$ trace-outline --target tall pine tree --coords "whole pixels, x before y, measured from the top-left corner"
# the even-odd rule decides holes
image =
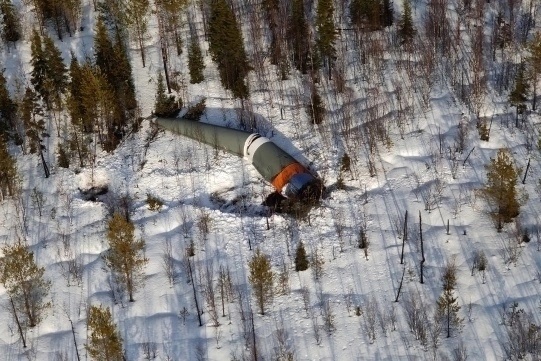
[[[336,51],[334,47],[337,32],[335,28],[333,19],[334,13],[333,0],[319,0],[317,6],[316,27],[318,35],[317,38],[317,44],[320,55],[328,68],[328,76],[331,80],[331,72],[332,64],[336,55]]]
[[[145,59],[145,50],[144,42],[148,29],[148,19],[150,4],[148,0],[127,0],[126,3],[126,18],[132,34],[134,34],[138,44],[141,55],[143,68],[146,64]]]
[[[132,70],[122,35],[120,31],[115,31],[115,42],[113,42],[109,36],[109,32],[103,20],[99,18],[96,26],[95,45],[95,56],[96,64],[104,78],[107,82],[114,95],[111,110],[114,116],[110,119],[106,119],[104,132],[105,134],[104,150],[109,151],[114,150],[127,130],[128,126],[136,124],[134,123],[137,104],[135,94],[135,88],[132,74]]]
[[[53,41],[48,35],[43,38],[43,46],[44,44],[43,54],[46,59],[46,86],[48,89],[49,98],[46,104],[49,109],[62,109],[62,95],[67,91],[68,79],[67,68],[63,61],[63,60],[60,50],[55,45]]]
[[[82,78],[81,67],[78,60],[73,52],[71,55],[71,60],[69,70],[70,81],[68,87],[67,109],[71,119],[71,123],[78,128],[83,128],[87,133],[91,129],[84,129],[83,118],[83,114],[84,110],[82,106],[83,101],[81,92],[82,82]]]
[[[164,78],[161,72],[158,75],[157,84],[156,97],[154,109],[154,115],[161,117],[176,117],[178,114],[182,106],[182,101],[177,101],[174,95],[167,95],[165,87]]]
[[[217,64],[222,85],[233,92],[234,97],[242,99],[246,99],[249,94],[249,89],[245,79],[250,69],[243,42],[242,33],[234,13],[228,4],[226,0],[212,0],[210,3],[211,16],[208,22],[209,49],[213,60]]]
[[[367,31],[372,31],[381,29],[384,25],[385,14],[386,14],[384,5],[382,0],[352,0],[350,4],[350,13],[352,24],[358,28]]]
[[[6,78],[3,71],[0,74],[0,137],[9,135],[14,134],[15,130],[15,124],[17,107],[15,102],[11,98],[8,88]]]
[[[35,91],[39,94],[46,104],[47,104],[49,96],[47,85],[47,60],[43,49],[42,38],[37,30],[33,28],[31,39],[31,56],[30,63],[32,67],[30,81],[33,86]]]
[[[503,226],[501,222],[509,222],[520,213],[520,205],[516,188],[517,179],[519,172],[509,151],[505,149],[500,149],[495,158],[491,160],[490,164],[486,166],[487,174],[487,183],[482,192],[491,207],[491,214],[495,221],[497,229],[501,230]]]
[[[201,83],[204,79],[203,71],[205,67],[202,54],[200,45],[198,40],[196,36],[192,36],[189,47],[188,56],[188,66],[190,77],[190,83],[194,84]]]
[[[526,104],[527,98],[529,91],[529,85],[527,81],[526,76],[525,63],[521,62],[518,69],[515,79],[515,85],[514,89],[510,92],[509,97],[509,101],[511,105],[516,107],[516,121],[518,127],[518,118],[519,114],[523,114],[526,109]]]
[[[398,25],[398,34],[400,38],[401,44],[407,47],[411,46],[416,33],[416,30],[413,23],[412,14],[411,4],[410,0],[403,0],[403,11],[400,19]]]
[[[7,143],[4,136],[0,135],[0,201],[4,200],[7,197],[15,195],[18,179],[16,161],[9,153],[8,150]]]
[[[532,82],[532,110],[536,111],[537,103],[536,105],[537,95],[537,86],[539,79],[541,75],[541,32],[537,31],[534,35],[531,40],[528,44],[529,55],[527,61]]]
[[[289,20],[287,36],[289,46],[293,59],[293,63],[298,70],[305,74],[308,72],[308,66],[310,50],[310,43],[308,22],[307,22],[305,13],[303,0],[292,0],[292,12]]]
[[[30,82],[43,101],[48,110],[61,107],[62,95],[65,91],[67,86],[67,69],[63,61],[60,51],[54,44],[53,40],[46,35],[42,38],[35,28],[32,33],[31,44],[31,58],[30,62],[32,67]]]
[[[13,43],[17,41],[21,38],[21,28],[20,19],[16,11],[15,7],[10,0],[0,0],[0,15],[2,16],[2,20],[1,37],[4,42],[9,43]]]

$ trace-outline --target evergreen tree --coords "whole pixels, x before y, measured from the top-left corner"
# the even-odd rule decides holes
[[[296,250],[295,259],[295,271],[299,272],[308,269],[309,265],[309,261],[308,260],[303,242],[301,241],[298,246]]]
[[[5,245],[2,249],[4,256],[0,263],[0,280],[6,289],[8,295],[13,302],[15,311],[20,314],[19,318],[22,318],[29,327],[35,327],[43,319],[45,310],[50,307],[50,303],[45,301],[51,286],[51,282],[45,279],[44,275],[45,269],[37,266],[32,253],[23,245],[19,243],[13,245]]]
[[[459,308],[457,301],[457,297],[454,296],[454,291],[457,281],[457,267],[454,259],[447,262],[443,270],[441,277],[443,292],[437,301],[436,318],[436,322],[444,322],[448,339],[451,335],[451,328],[459,328],[463,320],[458,317]]]
[[[167,96],[164,81],[161,71],[158,75],[157,86],[156,101],[155,99],[154,113],[156,116],[163,117],[176,117],[180,111],[182,106],[181,101],[177,101],[174,95],[168,95]]]
[[[97,5],[97,9],[99,13],[99,17],[98,19],[106,24],[106,26],[114,29],[117,34],[123,33],[127,30],[127,26],[128,21],[127,16],[127,8],[126,10],[127,3],[126,1],[110,0],[102,0]]]
[[[344,153],[341,159],[341,164],[340,171],[343,172],[350,172],[351,170],[351,159],[347,153]]]
[[[27,144],[29,148],[29,152],[33,154],[40,152],[42,145],[41,146],[42,135],[45,130],[45,122],[42,116],[42,110],[39,104],[39,100],[37,95],[31,88],[27,87],[21,104],[19,108],[22,122],[23,122],[27,139]]]
[[[516,107],[516,118],[518,123],[518,115],[523,113],[526,109],[527,96],[529,92],[529,85],[526,78],[525,65],[522,61],[518,69],[515,79],[515,86],[509,95],[509,101],[511,105]]]
[[[531,40],[528,44],[529,55],[527,59],[527,63],[529,68],[529,72],[531,76],[532,84],[532,92],[533,90],[532,99],[532,110],[536,111],[537,86],[539,79],[541,75],[541,32],[537,31],[534,35]]]
[[[67,31],[70,36],[77,30],[77,24],[81,16],[81,0],[64,0],[58,2],[61,4],[63,17],[64,17],[64,23]]]
[[[137,40],[141,54],[142,62],[143,67],[145,67],[145,61],[144,40],[148,30],[148,19],[150,4],[148,0],[126,0],[126,15],[127,23],[132,33],[136,34],[135,36]]]
[[[280,0],[263,0],[262,4],[265,14],[265,19],[267,22],[270,32],[270,60],[271,64],[275,65],[279,64],[281,54],[278,23],[278,12],[280,5]]]
[[[112,145],[117,143],[110,143],[108,136],[116,139],[114,133],[109,132],[113,129],[118,109],[117,99],[114,91],[102,72],[97,68],[89,64],[84,64],[81,68],[82,84],[81,82],[82,108],[83,110],[82,115],[83,129],[90,131],[96,131],[106,138],[103,144],[106,151],[113,150]]]
[[[3,70],[0,74],[0,137],[5,136],[15,131],[15,127],[17,107],[16,103],[12,99],[9,92],[6,79]]]
[[[459,310],[460,312],[460,307],[457,302],[458,298],[454,296],[454,292],[451,288],[444,291],[437,301],[437,308],[436,312],[437,318],[440,322],[444,322],[446,326],[447,338],[451,337],[451,328],[459,328],[462,323],[462,319],[458,315]]]
[[[268,257],[262,253],[258,248],[249,263],[249,280],[252,286],[255,298],[262,315],[264,314],[265,305],[269,304],[272,300],[273,294],[273,287],[274,275]]]
[[[203,71],[205,67],[201,50],[200,45],[196,37],[194,35],[191,39],[188,52],[188,66],[190,77],[190,83],[193,84],[201,83],[204,79]]]
[[[184,119],[187,119],[195,121],[199,121],[204,112],[206,108],[206,99],[204,98],[197,103],[193,105],[188,107],[184,115],[183,116]]]
[[[57,163],[59,167],[64,168],[69,168],[70,162],[69,154],[68,153],[65,148],[62,144],[59,144],[58,146]]]
[[[351,171],[351,160],[348,154],[346,153],[345,152],[341,159],[341,163],[338,177],[336,185],[338,189],[345,189],[344,176],[345,173]],[[363,248],[365,247],[360,247]]]
[[[41,28],[45,28],[47,24],[52,25],[57,34],[59,40],[63,40],[63,36],[66,31],[71,35],[75,30],[77,21],[81,13],[81,0],[34,0],[30,1],[33,5]]]
[[[33,29],[31,40],[31,56],[30,63],[32,67],[30,81],[33,86],[35,91],[41,96],[45,103],[47,103],[49,97],[47,84],[47,60],[43,48],[42,39],[39,33],[36,29]]]
[[[100,68],[103,73],[108,75],[112,75],[113,71],[112,70],[114,58],[114,52],[113,43],[110,38],[105,23],[100,16],[96,24],[94,41],[95,43],[95,63],[99,69]]]
[[[129,302],[134,302],[133,294],[139,286],[142,280],[143,272],[144,267],[148,261],[142,253],[145,246],[144,240],[135,240],[134,233],[134,225],[116,212],[108,224],[107,233],[110,249],[104,257],[106,264],[113,272],[117,281],[126,287],[129,297]]]
[[[30,81],[36,91],[40,96],[49,111],[54,105],[59,109],[61,105],[61,95],[65,92],[67,85],[67,70],[60,52],[50,37],[46,36],[43,39],[34,28],[32,35],[31,42],[31,61],[32,68]]]
[[[404,45],[408,47],[412,45],[416,32],[413,22],[412,15],[411,4],[410,0],[403,0],[403,11],[400,19],[398,25],[398,34],[402,45]]]
[[[515,164],[508,150],[504,149],[500,149],[495,158],[491,160],[490,164],[486,166],[487,174],[487,183],[482,192],[492,208],[492,214],[496,222],[498,231],[503,227],[501,222],[509,222],[520,213],[520,205],[517,196],[516,184],[519,171],[515,166]]]
[[[352,0],[350,4],[350,14],[353,25],[360,29],[367,31],[372,31],[381,29],[384,25],[383,21],[385,12],[382,0]]]
[[[15,7],[10,0],[0,0],[0,13],[2,17],[2,22],[1,37],[3,41],[7,43],[12,42],[13,43],[17,41],[21,38],[21,27],[19,17],[16,11]]]
[[[382,5],[383,9],[382,18],[382,25],[385,27],[389,27],[393,25],[394,21],[394,13],[393,4],[392,0],[383,0],[383,4]]]
[[[100,71],[99,72],[107,82],[113,93],[113,98],[115,101],[110,103],[112,114],[112,118],[105,120],[105,131],[106,139],[103,145],[106,151],[110,151],[114,150],[122,138],[128,126],[133,124],[135,117],[135,112],[137,105],[135,94],[135,88],[132,73],[132,69],[120,30],[116,32],[114,44],[109,37],[108,31],[103,20],[99,19],[96,26],[95,49],[96,64]]]
[[[292,12],[289,20],[287,36],[290,49],[295,67],[304,74],[306,74],[308,70],[308,65],[310,48],[309,35],[309,29],[305,13],[303,0],[292,0]]]
[[[180,56],[182,52],[182,41],[179,30],[180,26],[180,18],[182,11],[185,7],[187,3],[187,0],[156,0],[155,2],[158,9],[158,16],[161,21],[165,26],[166,33],[172,34],[178,56]]]
[[[312,124],[321,124],[323,121],[325,113],[325,110],[323,102],[318,92],[316,87],[314,86],[311,93],[310,102],[307,106],[307,111],[310,117]]]
[[[35,153],[39,155],[44,171],[45,178],[48,178],[50,174],[49,168],[43,154],[45,148],[42,144],[42,137],[48,136],[45,131],[45,122],[42,116],[42,112],[37,95],[33,90],[27,87],[25,93],[20,109],[21,118],[24,125],[30,153]]]
[[[116,325],[113,320],[111,313],[108,307],[104,308],[100,305],[99,307],[95,306],[91,306],[88,312],[87,324],[90,334],[88,342],[85,346],[91,358],[97,361],[120,361],[124,359],[123,350],[122,339]]]
[[[68,79],[67,68],[63,61],[63,59],[60,51],[54,44],[53,40],[46,35],[43,40],[44,50],[43,54],[46,60],[46,87],[48,88],[47,93],[50,94],[50,98],[46,103],[50,109],[54,106],[58,109],[62,109],[62,95],[67,91]]]
[[[84,129],[83,118],[84,111],[83,106],[83,100],[81,90],[83,82],[81,67],[73,52],[71,55],[71,60],[69,70],[70,81],[68,87],[67,108],[73,125],[80,129]],[[90,131],[89,129],[85,129],[86,132]]]
[[[327,66],[329,71],[329,80],[331,77],[332,62],[336,56],[336,51],[334,47],[337,32],[335,28],[333,19],[334,13],[333,0],[319,0],[317,5],[316,26],[318,34],[317,41],[317,45],[321,58],[325,60]]]
[[[250,69],[243,42],[242,34],[238,23],[232,10],[226,0],[211,0],[210,5],[211,14],[208,24],[209,49],[213,60],[217,64],[222,85],[233,92],[234,97],[242,99],[246,99],[250,93],[247,85],[245,79]]]
[[[15,195],[18,179],[16,161],[8,152],[7,144],[4,137],[0,135],[0,201],[4,200],[7,197]]]
[[[103,124],[105,120],[100,118],[104,105],[101,100],[105,96],[113,96],[110,86],[103,76],[100,70],[85,62],[79,69],[78,79],[79,85],[75,92],[75,100],[74,108],[75,115],[80,116],[80,125],[82,130],[87,133],[97,130],[101,133],[105,132],[105,127]],[[112,112],[114,110],[108,109]]]

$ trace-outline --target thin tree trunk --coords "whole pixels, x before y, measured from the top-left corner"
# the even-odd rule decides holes
[[[202,326],[202,321],[197,298],[195,285],[195,281],[193,275],[193,270],[191,264],[190,258],[186,257],[188,264],[188,271],[191,283],[192,283],[195,304],[199,322],[199,326]]]
[[[407,238],[407,219],[408,211],[406,210],[404,222],[403,238],[402,249],[401,253],[400,264],[403,264],[404,252],[405,242]]]
[[[23,348],[25,348],[27,347],[26,343],[26,339],[25,339],[21,324],[20,323],[12,297],[10,297],[10,303],[12,307],[12,311],[16,322],[21,339],[23,343]]]
[[[145,56],[143,40],[143,34],[141,29],[139,25],[140,23],[140,21],[138,17],[136,17],[136,25],[135,23],[136,28],[137,36],[140,50],[142,59],[142,65],[144,69],[146,65],[145,62]]]
[[[451,306],[449,305],[447,305],[447,338],[450,338],[450,324],[451,310]]]
[[[127,289],[129,296],[129,302],[134,302],[133,295],[133,283],[132,276],[128,270],[126,273],[126,283]]]
[[[44,157],[43,152],[40,148],[40,155],[45,174],[45,178],[49,178],[50,174],[50,172],[47,164]],[[38,145],[41,147],[41,144]]]
[[[251,322],[252,329],[253,343],[253,353],[254,361],[257,361],[258,359],[257,355],[256,336],[255,332],[254,317],[253,312],[250,308]]]
[[[424,282],[424,278],[423,271],[425,260],[424,250],[424,246],[422,234],[422,224],[421,211],[419,211],[419,223],[420,237],[421,253],[422,257],[420,263],[420,283],[423,284]]]
[[[402,287],[405,273],[405,265],[403,268],[403,271],[401,279],[397,293],[397,295],[395,299],[395,302],[398,302]]]
[[[80,356],[78,351],[78,347],[76,339],[75,332],[72,320],[70,319],[69,319],[71,326],[72,333],[73,337],[74,344],[77,358],[78,361],[80,361]]]
[[[28,318],[29,323],[29,327],[34,327],[36,326],[35,317],[33,313],[32,312],[31,306],[29,301],[30,295],[26,294],[26,291],[24,295],[23,294],[26,314]]]
[[[533,93],[532,106],[532,110],[535,111],[536,109],[536,105],[537,87],[537,76],[534,76],[533,79]]]
[[[465,164],[468,159],[475,148],[475,145],[470,152],[469,152],[467,156],[464,160],[463,162],[463,166],[465,166]]]
[[[525,184],[526,179],[530,165],[531,158],[529,158],[525,172],[522,182],[522,184]]]

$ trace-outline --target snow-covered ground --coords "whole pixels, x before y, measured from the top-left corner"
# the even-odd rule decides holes
[[[488,143],[479,140],[473,116],[452,95],[446,86],[436,84],[425,107],[416,92],[408,95],[408,83],[402,88],[414,109],[401,135],[394,123],[390,128],[391,145],[379,145],[373,157],[377,175],[369,175],[366,151],[354,134],[348,141],[338,135],[343,114],[329,82],[323,78],[320,84],[329,115],[321,127],[310,126],[305,111],[297,106],[297,95],[307,99],[299,73],[280,83],[272,69],[268,85],[261,85],[251,73],[251,106],[259,116],[258,129],[305,164],[311,163],[331,191],[306,219],[298,220],[286,215],[261,216],[259,204],[272,189],[247,161],[171,133],[161,132],[145,153],[145,140],[151,128],[146,119],[140,132],[129,136],[113,154],[100,153],[95,170],[58,169],[52,150],[47,155],[54,174],[45,180],[38,157],[17,153],[19,171],[23,178],[26,231],[12,201],[0,203],[0,243],[10,243],[24,236],[53,285],[50,294],[52,305],[43,322],[27,332],[28,348],[24,350],[8,308],[6,290],[0,286],[0,360],[76,360],[76,347],[81,358],[86,360],[86,308],[100,304],[110,307],[124,341],[127,360],[144,360],[146,346],[155,347],[158,360],[216,360],[253,359],[245,350],[253,345],[249,320],[240,316],[253,310],[256,345],[261,360],[275,360],[280,348],[293,352],[295,360],[393,360],[458,359],[455,350],[465,348],[469,360],[505,360],[509,334],[502,315],[509,312],[514,301],[539,324],[539,294],[541,287],[541,251],[537,233],[541,208],[535,186],[541,176],[538,149],[528,150],[527,137],[541,120],[539,114],[530,114],[527,127],[517,128],[500,120],[515,117],[493,90],[486,98],[485,116],[494,118]],[[129,303],[112,290],[108,271],[100,255],[109,247],[105,235],[108,199],[125,195],[133,196],[136,233],[146,241],[145,285],[135,293],[135,302]],[[521,208],[520,226],[530,232],[531,242],[520,245],[516,262],[509,262],[514,225],[508,223],[500,234],[486,214],[487,206],[476,192],[486,180],[484,167],[502,147],[509,148],[516,162],[523,169],[531,158],[531,166],[525,183],[517,188],[528,196]],[[458,267],[456,293],[464,326],[447,339],[442,333],[438,348],[421,345],[408,325],[405,304],[418,294],[431,317],[442,288],[440,279],[445,263],[454,261]],[[238,125],[238,103],[230,99],[220,85],[216,69],[207,53],[204,84],[189,85],[185,53],[177,60],[184,82],[182,96],[186,104],[206,97],[207,110],[201,121],[233,126]],[[276,274],[285,266],[289,275],[289,290],[275,296],[265,315],[259,315],[248,280],[248,262],[257,248],[270,257]],[[354,126],[363,123],[362,107],[378,94],[383,99],[394,91],[393,82],[403,80],[404,71],[394,69],[395,53],[386,55],[386,73],[382,83],[364,82],[352,66],[346,74],[346,86],[359,104],[353,107]],[[155,34],[155,24],[151,23],[146,68],[142,68],[137,47],[133,46],[132,65],[143,116],[152,112],[157,74],[162,65]],[[217,282],[220,267],[230,270],[236,297],[226,302],[222,318],[221,300],[217,296],[220,326],[213,326],[201,287],[208,273]],[[57,44],[68,61],[70,49],[80,56],[92,53],[92,11],[88,3],[83,14],[84,31]],[[14,50],[3,49],[1,57],[12,88],[17,74],[29,74],[29,43],[26,39]],[[294,251],[301,240],[311,256],[317,253],[324,262],[320,279],[316,278],[312,269],[294,272]],[[200,328],[183,255],[192,240],[195,246],[194,264],[203,324]],[[459,155],[457,171],[452,171],[447,148],[453,144],[460,119],[467,125],[466,151]],[[97,202],[85,201],[78,189],[86,187],[93,171],[94,181],[109,184],[109,193]],[[345,189],[334,188],[344,150],[352,157],[352,172],[345,174]],[[169,282],[162,262],[169,241],[177,274],[173,285]],[[471,273],[473,254],[482,250],[488,259],[487,274]],[[69,259],[83,266],[81,283],[66,278]],[[420,283],[420,214],[425,251],[424,284]],[[160,198],[165,204],[159,212],[149,210],[146,203],[147,193]],[[360,229],[364,227],[370,244],[367,253],[357,247]],[[41,216],[30,194],[36,189],[46,198]],[[401,265],[403,222],[408,211],[408,239]],[[197,222],[207,216],[212,220],[209,235],[202,234]],[[429,212],[424,208],[430,192],[437,198]],[[325,317],[332,315],[333,330],[326,328]],[[404,280],[399,301],[394,303],[402,276]],[[54,149],[55,133],[52,129],[48,149]],[[351,48],[345,53],[351,60],[358,56]],[[74,325],[76,346],[70,322]],[[209,45],[202,43],[204,54]]]

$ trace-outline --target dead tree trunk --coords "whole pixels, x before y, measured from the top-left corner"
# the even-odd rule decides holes
[[[424,277],[423,272],[425,260],[424,250],[424,246],[422,232],[422,224],[421,211],[419,211],[419,225],[420,237],[421,255],[422,257],[420,263],[420,283],[424,285]]]
[[[75,332],[72,320],[70,319],[69,319],[71,326],[72,333],[73,337],[74,344],[77,358],[77,361],[80,361],[80,356],[78,350],[77,342],[76,339]]]
[[[529,158],[525,172],[522,182],[522,184],[525,184],[526,179],[530,165],[531,158]]]
[[[400,264],[403,264],[404,252],[405,243],[407,238],[407,219],[408,211],[406,210],[404,222],[403,236],[403,240],[401,253]]]
[[[43,152],[40,148],[40,155],[45,174],[45,178],[49,178],[50,174],[50,172],[47,164],[44,157]]]
[[[23,348],[27,348],[26,341],[20,321],[17,315],[17,313],[12,297],[10,297],[10,303],[12,307],[12,310],[17,326],[21,339],[23,343]]]
[[[193,274],[193,270],[191,264],[190,258],[186,256],[186,259],[188,263],[188,272],[190,280],[192,284],[194,296],[194,299],[196,310],[198,316],[199,326],[200,326],[204,325],[202,323],[201,314],[198,303],[196,289],[195,284],[195,280]]]
[[[395,302],[398,302],[402,287],[405,273],[405,267],[404,265],[402,276],[400,281],[399,286],[397,293],[397,295],[395,299]]]

